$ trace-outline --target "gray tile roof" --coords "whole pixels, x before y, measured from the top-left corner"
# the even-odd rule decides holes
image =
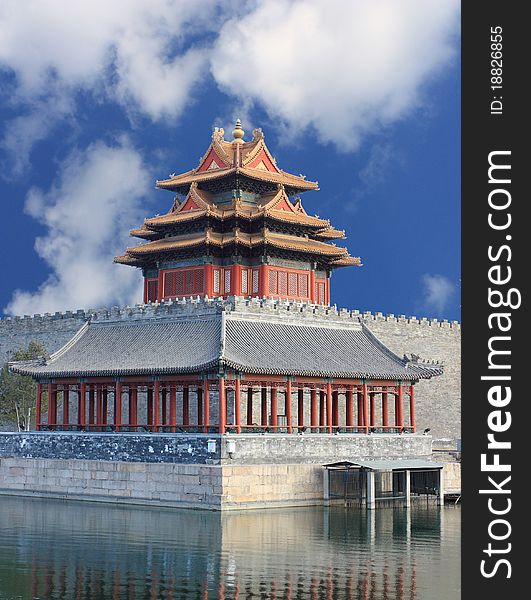
[[[301,375],[340,378],[384,379],[414,381],[443,373],[441,365],[413,362],[395,355],[380,342],[360,322],[331,320],[317,316],[309,319],[301,315],[268,311],[223,310],[217,305],[210,308],[203,306],[195,313],[169,314],[160,318],[142,318],[94,321],[86,323],[69,343],[47,360],[11,363],[12,371],[44,379],[54,377],[107,376],[192,373],[217,369],[221,367],[257,374]]]

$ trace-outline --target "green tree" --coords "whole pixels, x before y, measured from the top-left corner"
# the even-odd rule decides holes
[[[33,415],[36,395],[36,384],[31,377],[10,372],[6,363],[0,373],[0,417],[4,420],[15,421],[19,431],[29,431],[31,424],[34,419]],[[9,361],[16,361],[31,360],[47,355],[45,348],[38,341],[31,341],[27,349],[21,348],[13,354]]]

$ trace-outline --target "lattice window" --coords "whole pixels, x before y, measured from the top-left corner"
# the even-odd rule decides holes
[[[176,290],[175,295],[178,296],[184,296],[185,294],[184,273],[181,271],[177,271],[176,274]]]
[[[284,296],[288,295],[288,291],[287,272],[283,271],[279,271],[278,274],[278,293],[280,296]]]
[[[241,276],[241,293],[244,294],[248,294],[248,270],[246,269],[242,269]]]
[[[318,303],[321,304],[325,304],[325,284],[323,283],[318,283],[317,285],[317,289]]]
[[[288,273],[288,295],[292,297],[298,296],[298,282],[297,273]]]
[[[164,297],[173,297],[177,295],[177,291],[176,282],[177,272],[169,272],[164,274]]]
[[[270,270],[268,273],[268,285],[269,293],[272,294],[276,294],[278,293],[277,284],[277,274],[278,272],[274,270]]]
[[[194,272],[190,270],[186,271],[185,272],[185,293],[186,295],[193,294],[194,290]]]
[[[257,269],[253,269],[252,274],[252,293],[258,293],[259,287],[259,270]]]
[[[147,301],[149,302],[153,302],[157,301],[158,297],[158,280],[156,279],[149,279],[151,280],[147,280]]]
[[[204,270],[202,269],[196,269],[195,272],[194,293],[198,294],[202,294],[204,291]]]
[[[214,269],[213,276],[213,289],[214,293],[220,293],[220,269]]]
[[[229,269],[225,269],[224,272],[224,291],[225,295],[230,295],[231,289],[231,270]]]
[[[304,274],[299,274],[298,276],[299,290],[299,296],[303,298],[307,298],[308,296],[308,275]]]

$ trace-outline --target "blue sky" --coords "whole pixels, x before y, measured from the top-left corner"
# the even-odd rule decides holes
[[[253,127],[262,127],[267,144],[282,169],[319,181],[320,190],[301,195],[306,212],[330,219],[333,225],[347,231],[346,245],[353,256],[361,256],[364,266],[339,269],[332,277],[332,304],[355,309],[460,320],[460,97],[459,2],[431,0],[330,0],[269,0],[246,2],[143,0],[73,3],[62,0],[5,1],[0,6],[0,191],[4,227],[1,266],[0,310],[5,314],[28,314],[141,302],[140,272],[111,262],[131,242],[127,233],[147,216],[166,212],[172,204],[172,193],[154,190],[154,180],[194,168],[208,145],[214,125],[231,132],[234,119],[240,117],[248,140]]]

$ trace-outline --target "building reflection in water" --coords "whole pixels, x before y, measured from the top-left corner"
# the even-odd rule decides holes
[[[430,588],[438,579],[457,582],[459,578],[459,550],[458,510],[450,521],[456,526],[454,540],[445,551],[441,547],[440,509],[363,511],[339,508],[313,508],[225,513],[118,507],[97,504],[5,498],[0,498],[0,530],[7,532],[0,553],[0,597],[9,596],[87,600],[124,598],[129,600],[198,598],[203,599],[248,598],[289,599],[418,600],[438,598]],[[459,598],[458,591],[441,591],[440,599]]]

